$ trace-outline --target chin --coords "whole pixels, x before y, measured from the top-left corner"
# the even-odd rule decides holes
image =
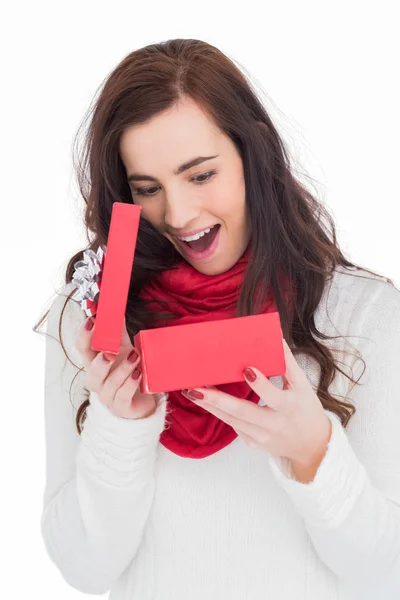
[[[236,263],[238,259],[232,259],[231,261],[223,260],[213,259],[208,262],[193,262],[186,258],[187,262],[193,266],[197,271],[206,275],[215,276],[226,272],[230,270]]]

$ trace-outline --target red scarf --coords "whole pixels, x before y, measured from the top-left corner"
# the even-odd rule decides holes
[[[154,303],[149,304],[149,310],[157,312],[170,312],[180,318],[163,321],[161,326],[194,323],[204,321],[230,318],[235,316],[235,310],[248,261],[246,254],[227,272],[214,276],[208,276],[197,271],[184,260],[174,268],[163,272],[142,289],[140,296],[144,299],[168,301],[168,307]],[[169,392],[167,403],[167,419],[168,427],[160,434],[160,443],[179,456],[191,458],[203,458],[213,454],[230,444],[238,436],[232,427],[199,406],[194,404],[183,396],[180,391]],[[243,382],[220,385],[215,387],[232,395],[258,404],[259,398],[244,379]],[[263,312],[271,312],[277,310],[272,294],[269,294]]]

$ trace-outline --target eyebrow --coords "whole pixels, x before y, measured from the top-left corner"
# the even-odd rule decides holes
[[[216,158],[220,155],[211,156],[203,157],[200,156],[192,159],[179,166],[174,172],[175,175],[178,175],[187,170],[201,163],[214,158]],[[128,177],[127,181],[137,181],[144,180],[157,181],[156,178],[148,175],[135,173],[131,173]]]

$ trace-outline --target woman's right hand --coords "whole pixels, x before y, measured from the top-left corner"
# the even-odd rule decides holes
[[[128,419],[139,419],[147,417],[155,412],[158,400],[156,396],[151,394],[142,394],[139,387],[142,376],[139,355],[132,345],[126,327],[125,318],[121,341],[120,350],[118,355],[107,353],[98,352],[90,348],[95,327],[95,318],[91,317],[85,320],[79,329],[76,343],[76,347],[83,361],[86,371],[85,386],[88,390],[96,393],[103,404],[116,416]],[[93,325],[88,329],[89,324]]]

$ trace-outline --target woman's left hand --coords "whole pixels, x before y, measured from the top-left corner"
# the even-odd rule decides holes
[[[185,396],[232,427],[241,438],[252,448],[264,450],[277,457],[284,457],[290,460],[293,469],[308,469],[318,467],[326,451],[331,435],[331,424],[318,397],[311,386],[304,372],[299,366],[285,340],[283,341],[286,365],[286,372],[284,376],[284,385],[282,390],[273,385],[257,368],[250,367],[244,371],[244,378],[257,395],[265,402],[266,406],[261,406],[235,397],[214,388],[195,388],[194,391],[203,395],[204,399],[196,399],[190,396],[193,390],[181,391]]]

